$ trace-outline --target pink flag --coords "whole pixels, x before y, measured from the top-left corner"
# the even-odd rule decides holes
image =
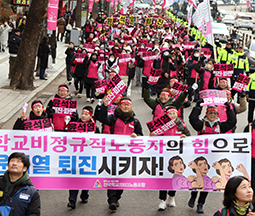
[[[111,7],[114,7],[114,0],[111,0]]]
[[[156,7],[156,0],[153,0],[154,3],[154,7]]]
[[[118,5],[118,0],[115,0],[115,7],[119,6]]]
[[[94,0],[89,0],[88,11],[90,13],[91,13],[93,8]]]
[[[132,6],[134,4],[135,0],[132,0],[132,1],[129,6]]]
[[[195,1],[191,0],[188,1],[193,5],[196,10],[197,8]]]
[[[47,12],[47,29],[50,30],[56,30],[57,23],[58,11],[58,5],[59,1],[57,0],[49,0]]]

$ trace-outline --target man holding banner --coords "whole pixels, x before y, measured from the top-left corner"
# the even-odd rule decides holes
[[[216,106],[208,106],[206,111],[206,115],[201,121],[199,118],[200,115],[202,110],[201,104],[204,102],[202,98],[197,101],[196,105],[190,114],[189,119],[191,125],[198,133],[198,135],[213,134],[219,134],[224,133],[232,129],[236,124],[236,118],[234,114],[233,110],[230,109],[230,105],[227,101],[225,104],[227,108],[226,112],[227,114],[227,120],[223,122],[220,122],[217,116],[218,116],[218,110]],[[203,206],[205,203],[206,198],[208,194],[208,192],[201,191],[200,194],[197,206],[197,212],[200,213],[204,213]],[[188,203],[188,204],[192,209],[194,206],[197,195],[198,191],[192,191],[191,193],[191,197]]]
[[[119,105],[116,110],[115,109],[114,115],[108,115],[107,106],[108,102],[106,98],[103,99],[103,105],[99,114],[99,120],[104,124],[111,126],[111,134],[128,135],[132,137],[143,136],[142,127],[139,120],[133,117],[135,116],[133,109],[132,111],[132,103],[131,99],[127,97],[124,97],[120,99]],[[118,202],[121,197],[123,190],[114,190],[108,189],[107,192],[108,199],[109,209],[113,211],[117,210],[117,207],[119,207],[119,202]]]

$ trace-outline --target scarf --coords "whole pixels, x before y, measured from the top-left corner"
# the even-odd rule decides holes
[[[234,207],[237,213],[241,215],[245,215],[247,210],[249,207],[250,203],[248,202],[244,205],[237,204],[235,201],[233,201],[234,205]]]
[[[117,109],[116,109],[119,114],[123,116],[124,116],[126,122],[130,117],[132,117],[134,113],[133,110],[132,110],[128,112],[122,112],[122,111],[118,106]]]

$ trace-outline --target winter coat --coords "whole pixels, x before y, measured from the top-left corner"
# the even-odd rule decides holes
[[[8,40],[9,44],[9,53],[12,54],[18,54],[19,49],[21,42],[21,37],[14,33],[14,34],[11,35],[9,41]]]
[[[0,31],[0,36],[1,44],[6,46],[8,43],[9,31],[10,33],[12,29],[11,28],[7,23],[6,26],[2,25],[1,24]]]
[[[190,114],[189,119],[190,123],[194,129],[198,132],[203,130],[204,124],[207,126],[211,126],[210,125],[205,118],[203,120],[199,119],[202,109],[201,107],[194,107],[191,113]],[[226,111],[227,113],[227,121],[221,121],[223,122],[218,121],[215,123],[219,124],[220,133],[224,133],[230,130],[234,127],[235,127],[237,121],[233,110],[229,108],[228,106]]]
[[[84,76],[86,72],[86,68],[84,63],[77,63],[75,59],[74,62],[73,62],[75,66],[75,68],[74,73],[75,77],[81,78],[84,77]]]
[[[238,214],[233,206],[231,206],[227,209],[226,210],[226,214],[227,212],[226,216],[240,216],[242,215]],[[222,209],[218,210],[213,216],[224,216],[222,211],[224,210]],[[248,209],[250,209],[251,209],[252,212],[254,209],[253,205],[251,202],[250,205]],[[243,216],[247,215],[248,211],[247,209],[247,211],[245,215],[243,215]]]
[[[125,119],[125,117],[118,112],[118,107],[115,111],[114,114],[108,115],[107,106],[102,105],[100,112],[98,115],[98,120],[104,124],[111,126],[111,134],[117,134],[113,132],[117,129],[119,129],[119,127],[115,129],[115,125],[118,119],[124,123],[125,125],[126,126],[131,123],[132,124],[133,122],[134,129],[134,133],[135,133],[139,136],[143,136],[142,129],[142,127],[139,120],[134,117],[135,116],[134,112],[132,115],[129,119]],[[132,135],[130,134],[125,134],[128,135]]]
[[[58,33],[64,33],[65,31],[66,22],[64,18],[63,17],[59,19],[58,19],[57,23],[58,29]]]
[[[70,64],[70,66],[73,62],[74,58],[74,50],[75,52],[74,48],[67,48],[65,52],[66,56],[67,54],[66,59],[66,64]]]
[[[50,50],[49,46],[47,42],[43,42],[41,43],[40,43],[39,47],[38,56],[40,59],[40,68],[46,69],[48,64],[48,55],[50,51]]]
[[[56,49],[57,48],[57,44],[56,31],[53,31],[53,34],[49,35],[49,42],[47,42],[51,45],[51,49]]]
[[[24,173],[22,177],[15,182],[13,183],[10,182],[8,169],[4,174],[3,176],[0,176],[0,191],[2,192],[2,196],[0,196],[0,205],[4,205],[3,198],[7,196],[7,198],[5,204],[6,205],[12,207],[14,210],[12,216],[39,216],[40,214],[40,197],[38,193],[36,188],[33,185],[32,181],[31,181],[27,172]],[[13,187],[9,187],[10,183]],[[10,190],[5,190],[7,189],[8,186]]]
[[[18,118],[15,123],[13,127],[13,130],[24,130],[24,125],[25,119],[23,120],[20,119],[22,118]],[[34,120],[47,118],[47,116],[48,116],[46,112],[43,112],[41,116],[37,116],[32,112],[34,111],[31,111],[29,116],[29,120]]]
[[[105,68],[105,77],[103,75],[103,64],[99,66],[98,73],[99,80],[101,80],[105,78],[107,79],[109,78],[109,73],[112,72],[116,72],[114,73],[119,74],[119,70],[118,61],[115,55],[115,59],[112,65],[110,67],[109,62],[109,60],[106,61]]]

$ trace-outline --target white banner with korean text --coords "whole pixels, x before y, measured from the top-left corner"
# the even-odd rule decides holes
[[[176,136],[155,136],[151,137],[147,136],[132,138],[128,136],[84,133],[60,132],[23,131],[13,130],[0,130],[0,173],[3,174],[8,167],[7,161],[10,154],[14,152],[24,152],[30,159],[31,165],[28,171],[31,178],[36,188],[41,189],[121,189],[144,190],[191,190],[220,191],[224,190],[227,181],[232,177],[236,175],[243,175],[249,178],[251,167],[251,133],[246,133],[226,134],[193,136],[182,139]]]

